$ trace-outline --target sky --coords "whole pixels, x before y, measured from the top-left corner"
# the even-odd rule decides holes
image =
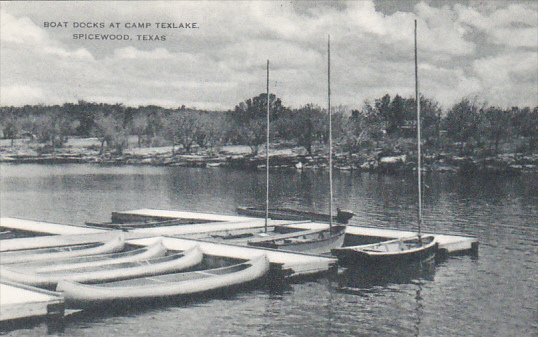
[[[434,99],[447,109],[464,97],[476,97],[488,104],[502,107],[538,105],[538,1],[425,1],[367,0],[361,1],[284,1],[238,2],[226,1],[100,2],[88,1],[0,2],[0,105],[59,104],[81,100],[106,103],[121,103],[127,106],[156,105],[167,107],[187,106],[201,109],[232,110],[236,104],[266,91],[266,61],[270,59],[270,91],[278,96],[286,106],[297,107],[310,103],[326,106],[327,96],[327,38],[331,39],[331,103],[354,109],[385,94],[409,97],[414,96],[414,19],[418,21],[418,52],[420,93]],[[91,40],[96,34],[120,36],[129,40]]]

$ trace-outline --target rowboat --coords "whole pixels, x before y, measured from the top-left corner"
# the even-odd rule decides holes
[[[71,269],[62,271],[46,272],[26,272],[15,267],[0,266],[0,272],[3,278],[12,281],[34,286],[49,288],[54,288],[60,280],[65,280],[88,283],[113,281],[139,277],[159,275],[165,273],[176,272],[190,268],[200,263],[204,257],[198,246],[196,246],[182,253],[180,253],[137,261]]]
[[[324,222],[328,222],[331,220],[329,214],[317,213],[316,212],[304,211],[286,208],[270,208],[268,215],[271,219],[278,220],[290,220],[294,221],[307,220]],[[256,217],[266,217],[266,210],[262,208],[250,207],[238,207],[236,210],[238,214]],[[339,223],[345,224],[355,215],[352,211],[337,209],[337,215],[333,216],[333,220]]]
[[[422,211],[422,188],[421,149],[421,133],[420,100],[418,74],[417,35],[417,22],[415,19],[415,32],[414,36],[415,46],[415,90],[416,116],[417,144],[417,164],[416,168],[417,174],[418,195],[417,210],[417,223],[418,231],[417,235],[409,238],[403,238],[367,245],[347,247],[333,249],[332,253],[338,257],[340,263],[344,265],[362,264],[366,264],[383,268],[411,262],[428,260],[434,257],[437,251],[438,247],[434,237],[430,235],[423,236],[421,233],[421,227],[423,222]]]
[[[38,261],[50,261],[82,256],[101,254],[116,252],[123,250],[125,242],[124,235],[119,232],[112,240],[105,242],[98,242],[86,244],[66,246],[45,248],[36,249],[20,250],[5,252],[0,252],[0,263],[5,264]]]
[[[164,256],[167,251],[161,240],[160,240],[151,245],[141,248],[123,252],[76,257],[54,261],[54,265],[47,261],[42,261],[23,263],[18,263],[16,267],[19,270],[23,270],[27,272],[35,272],[40,273],[47,272],[62,271],[79,268],[103,266],[106,265],[144,260],[157,257]]]
[[[327,214],[296,210],[287,208],[269,208],[269,177],[270,159],[269,155],[270,133],[270,103],[269,80],[269,60],[267,60],[267,106],[266,149],[266,204],[264,209],[252,207],[237,207],[237,213],[265,218],[264,232],[257,237],[247,241],[248,245],[275,249],[318,254],[330,252],[332,248],[341,247],[344,241],[346,228],[342,225],[333,225],[334,220],[345,224],[354,214],[349,211],[343,211],[337,208],[337,215],[333,217],[332,153],[332,119],[330,101],[330,37],[328,43],[328,98],[329,154],[328,158],[329,164],[329,210]],[[306,230],[280,233],[277,228],[269,234],[268,227],[269,218],[281,220],[304,220],[328,222],[329,226],[325,229]]]
[[[271,233],[264,236],[252,239],[248,241],[248,245],[275,249],[302,252],[306,252],[314,254],[320,254],[330,252],[333,248],[341,247],[344,241],[346,226],[334,225],[333,227],[320,230],[307,230],[294,232],[283,234],[275,234]]]
[[[337,257],[340,264],[344,266],[362,266],[366,265],[383,267],[400,265],[412,262],[429,260],[433,258],[437,252],[438,244],[432,235],[418,236],[391,240],[372,244],[356,246],[351,246],[333,249],[331,253]]]
[[[199,271],[168,274],[152,277],[137,278],[128,280],[89,285],[76,282],[63,280],[58,283],[57,290],[62,292],[67,302],[73,306],[86,307],[109,301],[128,301],[129,305],[134,300],[146,300],[156,298],[184,296],[226,288],[254,281],[265,275],[269,269],[269,262],[265,255],[263,255],[246,262],[226,267]]]

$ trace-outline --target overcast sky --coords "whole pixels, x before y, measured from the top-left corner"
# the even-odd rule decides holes
[[[477,96],[490,104],[502,106],[538,106],[538,1],[410,1],[382,0],[376,1],[321,2],[223,2],[1,2],[0,105],[59,104],[81,100],[123,104],[131,106],[154,104],[169,107],[185,106],[209,109],[232,109],[237,103],[265,91],[266,59],[271,61],[271,89],[288,106],[297,107],[311,102],[325,107],[327,79],[327,35],[331,34],[332,103],[358,108],[366,98],[372,100],[386,93],[412,96],[414,92],[413,20],[418,19],[419,70],[422,94],[438,100],[446,109],[465,96]],[[130,41],[101,41],[74,39],[72,34],[118,34],[130,36]],[[197,23],[197,29],[156,29],[156,22],[171,23]],[[73,22],[103,23],[106,28],[73,28]],[[166,35],[166,41],[138,41],[137,35]],[[126,23],[151,23],[150,28],[125,28]],[[46,22],[68,22],[67,27],[46,28]],[[108,28],[111,22],[120,22],[120,28]]]

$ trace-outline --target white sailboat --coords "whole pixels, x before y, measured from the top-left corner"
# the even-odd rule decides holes
[[[248,241],[248,245],[278,249],[316,253],[323,253],[331,251],[331,249],[342,246],[344,240],[346,227],[342,225],[333,225],[333,216],[329,216],[329,228],[313,230],[290,232],[289,227],[276,228],[277,235],[269,235],[267,232],[268,221],[270,212],[269,205],[269,163],[270,119],[269,100],[270,96],[269,89],[269,59],[267,62],[267,118],[266,161],[266,198],[265,221],[265,229],[264,234],[269,236],[254,238]],[[332,166],[332,129],[330,99],[330,36],[328,42],[328,104],[329,126],[329,167],[330,191],[329,214],[333,214]]]
[[[436,253],[438,245],[432,235],[423,236],[421,232],[422,220],[422,205],[421,136],[420,101],[418,75],[417,36],[417,22],[415,19],[415,32],[414,36],[415,44],[415,88],[416,102],[417,124],[417,173],[418,195],[417,220],[418,230],[417,236],[396,239],[368,245],[352,246],[339,248],[332,250],[332,253],[338,257],[340,265],[374,265],[380,267],[412,262],[428,260],[434,257]]]

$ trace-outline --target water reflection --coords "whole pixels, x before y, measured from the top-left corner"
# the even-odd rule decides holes
[[[349,268],[339,274],[337,291],[349,293],[356,293],[360,295],[361,291],[368,291],[375,287],[402,284],[417,284],[424,281],[433,281],[435,272],[435,263],[433,260],[427,262],[417,263],[387,267],[373,266],[364,266]]]
[[[417,287],[415,298],[416,304],[415,314],[416,314],[414,325],[415,329],[415,335],[416,337],[420,336],[420,327],[422,320],[422,319],[424,312],[424,307],[422,293],[422,287],[423,285],[422,280],[419,280]]]
[[[536,329],[536,271],[538,267],[538,212],[537,173],[500,179],[492,177],[468,177],[446,174],[425,174],[424,200],[425,231],[439,233],[457,232],[479,237],[481,258],[451,257],[441,265],[393,269],[384,272],[355,269],[344,270],[333,280],[321,279],[278,289],[261,289],[242,292],[239,296],[199,300],[185,305],[175,303],[118,314],[105,313],[68,320],[64,336],[87,336],[177,336],[179,330],[185,336],[215,335],[342,336],[366,335],[371,336],[453,336],[465,334],[478,336],[501,335],[525,335]],[[232,214],[239,205],[263,205],[265,198],[265,172],[224,169],[209,170],[184,168],[106,167],[87,165],[0,165],[0,212],[4,218],[9,216],[80,225],[87,221],[108,222],[112,211],[142,208],[185,210]],[[415,230],[416,206],[416,184],[414,175],[387,176],[365,173],[335,173],[335,205],[356,213],[349,225]],[[326,170],[299,173],[282,171],[272,173],[270,192],[272,205],[318,211],[328,209],[328,179]],[[41,336],[45,334],[43,325],[26,325],[24,329],[8,333],[14,337]]]
[[[387,267],[373,266],[364,266],[345,269],[338,277],[338,285],[336,289],[339,293],[367,297],[371,294],[382,294],[385,290],[389,290],[393,289],[397,292],[404,291],[402,285],[409,285],[413,288],[414,303],[410,303],[412,307],[409,317],[413,327],[413,336],[417,337],[421,335],[421,326],[425,315],[424,308],[423,287],[428,282],[433,282],[436,268],[436,264],[434,260],[423,262],[419,262],[411,264]]]

